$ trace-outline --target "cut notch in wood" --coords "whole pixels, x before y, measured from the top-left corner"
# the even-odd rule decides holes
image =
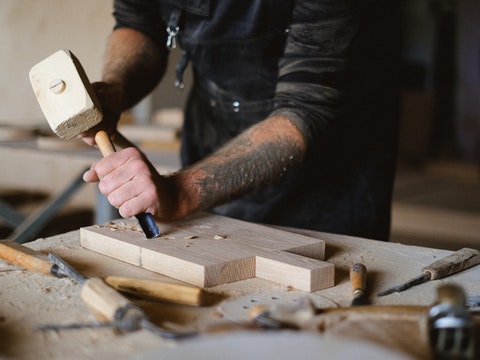
[[[170,230],[161,237],[145,242],[139,233],[128,229],[113,231],[103,226],[94,226],[81,229],[80,240],[83,247],[199,287],[209,287],[256,277],[272,281],[306,291],[315,291],[334,286],[334,265],[323,261],[326,246],[323,240],[251,223],[215,215],[202,213],[191,217],[183,221],[172,224]],[[224,234],[223,239],[215,239],[215,234]]]

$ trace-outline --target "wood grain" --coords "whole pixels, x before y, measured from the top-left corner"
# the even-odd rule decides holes
[[[80,230],[80,240],[82,246],[100,253],[200,287],[209,287],[255,277],[272,281],[306,291],[314,291],[334,286],[334,265],[323,261],[325,254],[325,241],[260,225],[206,213],[199,213],[184,221],[162,226],[164,230],[161,238],[146,240],[130,221],[125,220],[101,226],[86,227]]]
[[[29,74],[31,84],[41,109],[54,133],[64,139],[71,139],[98,124],[102,119],[102,113],[96,95],[90,85],[87,75],[76,57],[69,50],[61,50],[56,52],[32,67]]]

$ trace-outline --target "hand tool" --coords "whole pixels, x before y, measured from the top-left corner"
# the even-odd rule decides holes
[[[367,269],[364,264],[359,263],[355,263],[350,270],[350,281],[352,286],[352,290],[353,298],[351,305],[355,306],[368,305],[368,300],[366,292]]]
[[[0,258],[10,263],[35,272],[46,275],[52,275],[58,277],[65,277],[59,272],[60,270],[57,265],[50,261],[46,255],[10,240],[0,240]]]
[[[31,84],[39,104],[52,130],[60,137],[66,139],[71,139],[99,124],[103,117],[101,106],[84,70],[77,58],[69,50],[61,50],[56,52],[31,68],[29,74]],[[147,238],[159,237],[160,233],[152,214],[144,213],[136,216],[141,228]],[[110,143],[110,148],[99,147],[105,157],[107,149],[115,151],[109,137],[101,133],[103,147]]]
[[[462,288],[455,284],[448,284],[437,288],[437,302],[430,309],[428,314],[429,334],[430,345],[435,359],[456,359],[471,360],[478,359],[480,355],[480,345],[475,338],[475,326],[473,318],[473,313],[469,312],[466,306],[466,297]]]
[[[355,306],[349,307],[327,308],[317,308],[310,302],[305,299],[301,299],[296,305],[274,306],[256,305],[249,311],[248,318],[250,324],[266,329],[274,330],[279,329],[303,329],[309,326],[310,323],[320,316],[338,314],[345,316],[352,314],[361,314],[374,317],[377,316],[383,317],[387,314],[400,314],[408,316],[428,316],[430,306],[398,305]],[[475,310],[465,307],[469,314],[477,321],[479,320],[478,315]]]
[[[140,297],[152,300],[159,300],[178,304],[195,306],[202,305],[204,298],[204,294],[203,289],[188,285],[170,283],[161,281],[137,279],[124,277],[108,276],[103,280],[110,286],[119,291],[131,294]],[[69,273],[64,273],[65,267],[61,267],[46,255],[10,240],[0,240],[0,258],[10,263],[35,272],[46,275],[52,275],[60,278],[69,276]]]
[[[189,337],[195,335],[192,333],[175,333],[159,328],[148,320],[145,314],[141,309],[104,282],[99,278],[87,278],[83,276],[67,263],[51,252],[48,256],[51,261],[58,266],[62,273],[82,284],[81,296],[83,300],[91,310],[97,319],[104,322],[113,324],[118,330],[129,332],[144,329],[148,330],[164,338],[171,339],[179,339]],[[43,328],[48,330],[48,325]]]
[[[467,248],[463,248],[427,266],[422,269],[422,274],[410,280],[405,283],[380,292],[377,296],[384,296],[395,292],[399,292],[407,289],[413,286],[426,282],[426,281],[440,279],[474,266],[480,264],[480,251],[475,249]]]
[[[196,306],[202,305],[205,301],[205,295],[203,289],[195,286],[163,282],[154,280],[136,279],[124,277],[112,276],[108,276],[103,280],[111,287],[121,292],[130,294],[144,298],[154,300],[160,300],[178,304]]]

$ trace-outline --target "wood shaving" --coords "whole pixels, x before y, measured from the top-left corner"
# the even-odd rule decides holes
[[[142,229],[138,226],[134,224],[130,223],[122,222],[108,222],[108,223],[102,226],[97,226],[106,228],[111,231],[119,231],[119,230],[123,231],[127,230],[139,232],[142,232]]]
[[[221,240],[227,238],[227,235],[216,234],[214,237],[215,240]]]

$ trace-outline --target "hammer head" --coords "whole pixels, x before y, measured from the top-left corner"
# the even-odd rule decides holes
[[[31,68],[29,73],[30,81],[39,104],[53,132],[63,139],[71,139],[97,125],[102,119],[102,111],[95,93],[78,59],[69,50],[61,50],[56,52]]]

